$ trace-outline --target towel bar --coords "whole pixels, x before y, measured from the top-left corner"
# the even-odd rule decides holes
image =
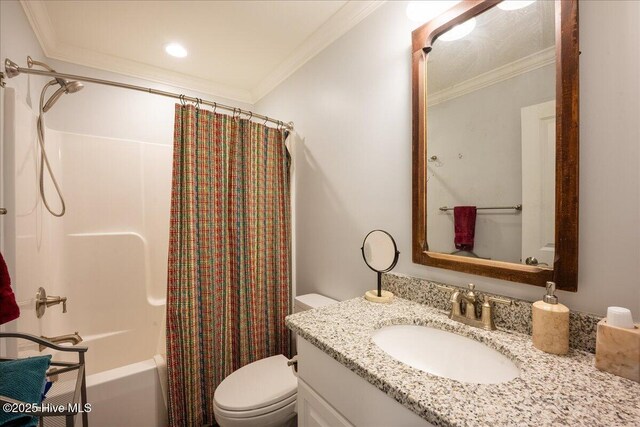
[[[506,210],[511,209],[519,211],[522,211],[522,204],[519,204],[514,206],[496,207],[481,207],[475,208],[478,210]],[[443,206],[438,209],[441,211],[447,211],[454,210],[454,207]]]

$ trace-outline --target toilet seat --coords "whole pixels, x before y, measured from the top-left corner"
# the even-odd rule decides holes
[[[287,364],[288,360],[284,355],[276,355],[249,364],[237,370],[223,380],[214,393],[214,408],[217,415],[229,419],[236,419],[257,417],[279,411],[283,412],[294,409],[297,394],[297,379],[292,370]]]
[[[287,426],[292,427],[296,425],[295,421],[296,411],[296,400],[294,399],[291,403],[273,411],[260,415],[248,417],[241,417],[227,416],[226,413],[221,413],[219,408],[214,405],[214,411],[215,419],[221,427],[283,427]]]
[[[295,394],[286,398],[282,401],[271,405],[246,411],[238,410],[240,411],[227,410],[220,408],[214,401],[214,411],[218,414],[226,418],[252,418],[271,413],[292,404],[295,406],[295,403],[297,398],[297,394]]]

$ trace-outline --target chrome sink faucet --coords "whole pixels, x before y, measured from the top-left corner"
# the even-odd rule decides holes
[[[483,301],[480,306],[481,316],[477,317],[477,307],[480,302],[478,296],[475,292],[475,284],[468,284],[468,292],[464,292],[460,289],[447,286],[435,285],[440,289],[452,292],[450,300],[451,306],[451,310],[449,316],[450,319],[472,326],[482,328],[488,330],[496,330],[493,317],[493,303],[499,303],[508,305],[512,305],[513,301],[501,298],[484,295]]]

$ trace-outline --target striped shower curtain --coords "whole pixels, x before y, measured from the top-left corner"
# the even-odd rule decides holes
[[[284,132],[245,120],[177,104],[175,112],[175,122],[167,300],[167,339],[169,418],[171,426],[202,426],[213,422],[213,399],[215,388],[230,373],[248,363],[272,355],[289,353],[289,335],[283,320],[290,310],[291,290],[291,238],[289,168],[290,159],[284,143]]]

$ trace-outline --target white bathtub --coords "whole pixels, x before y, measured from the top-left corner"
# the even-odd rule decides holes
[[[93,427],[160,427],[168,425],[163,381],[166,385],[166,367],[163,360],[159,355],[155,358],[87,376],[87,400],[91,405],[91,410],[88,414],[89,425]],[[76,380],[56,381],[44,402],[52,404],[61,404],[70,402]],[[61,426],[62,418],[45,418],[45,427]],[[81,415],[76,417],[76,425],[81,426]]]
[[[126,344],[133,331],[121,331],[87,336],[79,346],[86,346],[89,350],[85,353],[87,390],[87,403],[91,404],[91,412],[87,415],[90,427],[163,427],[168,425],[166,401],[166,386],[167,382],[166,363],[162,355],[157,354],[149,358],[139,361],[141,356],[140,346],[128,347]],[[75,376],[63,374],[53,385],[45,401],[52,404],[71,402],[75,383]],[[53,360],[73,362],[77,362],[77,353],[71,353],[48,350],[41,352],[37,351],[37,346],[27,341],[20,340],[22,344],[18,348],[18,354],[22,357],[46,354],[51,354]],[[55,427],[60,425],[61,418],[45,418],[45,427]],[[76,425],[82,425],[79,415],[76,420]]]
[[[159,427],[168,425],[167,413],[161,379],[166,366],[157,366],[155,359],[143,361],[89,376],[87,378],[87,393],[88,402],[92,404],[92,410],[89,414],[89,424],[93,427],[115,427],[120,426],[127,427],[140,426]]]

